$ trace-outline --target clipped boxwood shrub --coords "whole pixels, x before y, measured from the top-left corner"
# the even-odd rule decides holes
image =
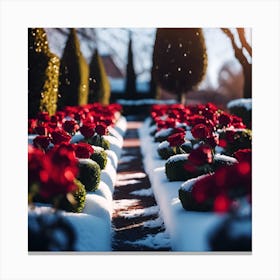
[[[215,172],[219,167],[231,165],[238,163],[236,159],[232,157],[223,155],[214,155],[212,164],[206,164],[199,166],[193,165],[193,170],[191,171],[186,170],[184,166],[188,161],[188,154],[179,154],[170,157],[166,162],[165,166],[165,170],[167,178],[171,181],[185,181],[192,178],[208,173]]]
[[[185,210],[192,211],[211,211],[213,205],[212,201],[206,201],[205,203],[201,204],[195,203],[197,202],[193,199],[192,192],[192,188],[195,182],[206,176],[208,176],[208,174],[204,175],[202,175],[188,180],[182,185],[178,191],[178,196],[182,205]]]
[[[98,163],[100,167],[100,168],[102,171],[105,167],[106,166],[108,157],[106,152],[105,151],[102,147],[94,146],[94,152],[91,156],[90,158],[94,161]]]
[[[93,191],[97,190],[100,182],[101,170],[99,166],[96,162],[91,159],[79,159],[79,171],[78,178],[85,187],[86,191]]]
[[[48,44],[46,31],[42,28],[29,28],[28,31],[28,118],[33,118],[37,116],[38,112],[47,112],[51,115],[56,114],[58,94],[60,60],[55,54],[51,53]]]
[[[102,136],[101,136],[97,134],[96,133],[93,137],[88,140],[88,143],[95,146],[101,147],[105,150],[109,150],[110,149],[110,145],[109,141]]]
[[[69,201],[68,197],[66,196],[61,199],[58,203],[58,208],[69,212],[81,213],[85,206],[86,195],[86,191],[85,187],[79,180],[75,179],[75,181],[74,181],[77,186],[77,189],[72,193],[74,200],[75,201]]]
[[[191,178],[192,177],[196,175],[185,170],[184,165],[187,163],[188,159],[188,154],[179,154],[181,155],[176,155],[172,156],[166,161],[165,166],[165,171],[166,175],[170,182],[171,181],[184,181]],[[199,175],[198,173],[197,176]]]
[[[155,133],[154,140],[156,142],[162,142],[166,140],[167,140],[167,139],[173,132],[173,128],[165,128],[167,129],[162,129],[159,131]]]
[[[158,154],[161,158],[166,160],[167,159],[171,156],[175,155],[174,151],[170,146],[168,141],[164,141],[160,143],[157,149]]]
[[[226,143],[226,145],[223,149],[222,153],[230,156],[240,149],[251,149],[252,145],[252,131],[249,129],[235,129],[234,131],[230,130],[226,130],[218,131],[219,135],[219,139],[225,139]]]

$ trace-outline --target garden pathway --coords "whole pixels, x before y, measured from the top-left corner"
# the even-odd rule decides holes
[[[170,251],[170,240],[168,235],[165,231],[163,222],[159,215],[159,209],[154,198],[149,179],[143,168],[139,137],[138,136],[138,128],[142,125],[142,121],[132,120],[128,119],[127,130],[124,139],[122,154],[118,165],[117,176],[117,180],[113,197],[114,203],[114,207],[112,223],[113,230],[112,251]]]

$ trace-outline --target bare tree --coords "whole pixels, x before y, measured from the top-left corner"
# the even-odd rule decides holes
[[[236,59],[240,62],[241,65],[243,70],[244,80],[243,97],[246,98],[251,98],[252,96],[252,65],[250,61],[250,58],[252,58],[252,49],[250,45],[247,41],[245,35],[245,29],[243,28],[236,28],[241,45],[239,48],[235,39],[234,35],[229,28],[221,28],[221,29],[227,36],[230,40],[233,48]],[[247,51],[247,56],[245,55],[245,51]]]

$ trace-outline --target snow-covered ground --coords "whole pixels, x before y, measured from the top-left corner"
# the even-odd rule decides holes
[[[223,215],[210,212],[206,213],[184,210],[178,197],[178,190],[185,182],[181,181],[170,182],[165,175],[165,161],[160,158],[157,153],[157,148],[160,143],[153,142],[153,138],[149,134],[149,119],[147,119],[139,130],[144,167],[150,179],[155,198],[160,209],[161,216],[163,218],[167,233],[170,235],[172,251],[185,251],[189,252],[204,251],[209,251],[210,249],[208,243],[208,233],[210,233],[211,229],[222,222],[228,216],[225,214]]]
[[[106,136],[106,138],[110,143],[110,150],[107,150],[108,160],[106,166],[101,172],[101,181],[98,190],[94,192],[87,192],[85,206],[82,213],[73,213],[62,211],[58,211],[60,215],[72,225],[75,231],[77,238],[75,245],[75,251],[111,251],[111,222],[113,207],[113,202],[112,198],[115,184],[117,179],[116,172],[117,164],[120,157],[123,141],[123,136],[126,130],[126,119],[121,117],[114,128],[109,129],[116,136]],[[28,212],[29,216],[29,226],[34,226],[35,217],[41,215],[51,215],[55,212],[50,206],[38,205],[33,208],[30,207]],[[83,137],[82,135],[76,135],[73,141],[74,142],[80,141]],[[31,135],[28,140],[30,143],[34,137]]]

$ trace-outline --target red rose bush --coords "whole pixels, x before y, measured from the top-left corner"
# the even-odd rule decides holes
[[[168,105],[154,105],[151,110],[150,118],[147,118],[139,132],[141,139],[141,146],[145,169],[149,176],[156,199],[160,207],[165,224],[173,242],[172,249],[181,251],[204,251],[209,249],[207,242],[207,232],[217,223],[223,219],[223,215],[234,215],[238,212],[242,212],[245,200],[250,209],[252,195],[251,180],[251,146],[252,134],[250,129],[243,123],[242,119],[218,108],[213,104],[209,104],[189,105],[176,104]]]
[[[46,113],[39,113],[37,118],[28,120],[28,184],[29,216],[47,215],[53,211],[57,211],[66,218],[83,237],[89,238],[81,227],[85,226],[91,231],[90,222],[99,226],[93,229],[91,234],[100,230],[105,233],[107,242],[98,244],[96,240],[88,240],[86,247],[78,241],[76,250],[88,250],[91,246],[91,250],[110,250],[110,222],[112,214],[112,194],[116,178],[116,169],[122,146],[123,136],[126,129],[126,119],[120,115],[121,108],[117,103],[104,106],[98,103],[81,106],[68,106],[51,117]],[[68,212],[74,212],[71,216]]]

